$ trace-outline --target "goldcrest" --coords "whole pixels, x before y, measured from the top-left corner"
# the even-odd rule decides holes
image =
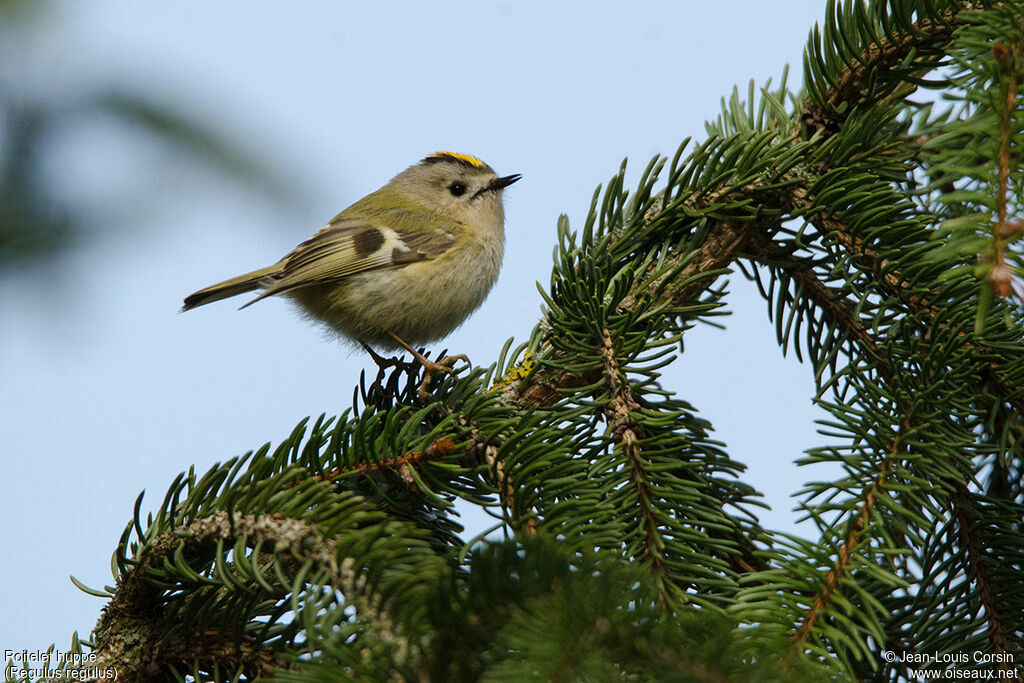
[[[401,172],[382,187],[343,210],[323,228],[276,263],[205,288],[186,297],[182,311],[254,290],[264,290],[241,308],[272,295],[284,295],[295,301],[304,313],[349,340],[384,349],[406,348],[422,361],[410,345],[420,345],[443,338],[460,325],[483,302],[498,277],[504,251],[504,215],[502,199],[504,189],[521,178],[519,174],[498,177],[491,167],[474,156],[440,151]]]

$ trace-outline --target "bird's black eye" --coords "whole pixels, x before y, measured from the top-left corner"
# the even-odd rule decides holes
[[[463,195],[466,191],[466,185],[460,182],[453,182],[448,188],[451,194],[457,197]]]

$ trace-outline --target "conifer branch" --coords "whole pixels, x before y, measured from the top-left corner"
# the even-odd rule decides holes
[[[352,473],[364,475],[377,471],[394,471],[398,473],[406,484],[412,488],[417,488],[415,481],[410,475],[408,469],[415,465],[424,463],[451,454],[456,448],[456,444],[449,438],[439,438],[422,451],[415,451],[399,456],[335,469],[309,478],[319,481],[329,481],[343,475]],[[284,488],[292,488],[308,480],[302,479],[287,483]]]
[[[881,377],[888,382],[893,381],[893,369],[887,359],[879,353],[874,339],[854,317],[847,307],[815,276],[811,265],[796,259],[771,240],[757,240],[753,255],[759,259],[786,269],[800,284],[803,291],[832,321],[876,360],[876,367]],[[981,541],[975,537],[974,528],[966,504],[969,494],[959,482],[950,498],[966,553],[966,558],[972,580],[976,585],[989,628],[988,632],[989,640],[994,652],[1010,652],[1007,631],[1000,616],[1000,607],[994,595],[985,567],[986,560],[980,550]],[[794,642],[803,642],[809,637],[818,614],[827,606],[829,599],[836,589],[854,550],[860,542],[859,534],[867,525],[871,504],[893,461],[890,457],[884,464],[881,475],[866,495],[834,567],[826,578],[823,590],[815,598],[794,638]],[[1009,670],[1010,666],[1005,662],[1000,662],[999,667]],[[899,278],[898,271],[888,270],[894,278]],[[834,220],[830,223],[834,227],[839,223]],[[927,301],[921,300],[921,306],[927,305]]]
[[[939,330],[944,328],[942,311],[922,293],[917,292],[892,261],[883,257],[875,250],[869,247],[856,235],[852,234],[845,222],[839,216],[817,213],[808,218],[823,234],[834,236],[862,267],[866,268],[887,286],[889,292],[899,298],[911,313],[928,315],[928,324]],[[1018,415],[1024,415],[1024,391],[1015,386],[996,361],[989,361],[982,369],[980,376],[984,384],[992,387],[1000,398],[1013,406]],[[965,347],[976,352],[978,357],[988,358],[999,357],[999,352],[980,342],[963,340]],[[956,335],[962,339],[967,334],[961,331]],[[800,200],[810,203],[804,194]]]
[[[516,488],[513,481],[507,474],[504,460],[498,456],[499,448],[495,445],[491,444],[484,446],[484,459],[490,470],[493,483],[498,492],[509,524],[515,529],[521,528],[518,519],[516,505]],[[531,512],[526,515],[526,521],[521,527],[527,536],[535,536],[538,530],[536,516]]]
[[[961,539],[964,544],[972,582],[977,586],[979,598],[983,608],[988,626],[988,638],[994,652],[1003,653],[1012,652],[1007,631],[1000,616],[1000,609],[985,567],[987,561],[979,546],[984,542],[976,537],[976,528],[968,507],[969,493],[961,484],[955,489],[950,498]],[[1001,668],[1007,668],[1005,663],[1001,663]]]
[[[664,299],[677,307],[697,300],[715,281],[713,274],[727,266],[741,254],[745,244],[757,231],[772,231],[781,224],[781,210],[766,202],[765,218],[742,222],[721,222],[716,224],[698,250],[698,254],[675,275],[673,281],[683,283],[678,286],[668,285],[664,290]],[[521,409],[550,407],[564,396],[564,390],[591,385],[598,379],[599,372],[577,373],[559,369],[543,367],[518,385],[510,387],[504,394],[504,401]],[[622,306],[626,308],[635,303],[637,292],[623,299]],[[689,255],[678,254],[673,257],[678,262]],[[749,188],[750,196],[758,196],[753,188]],[[652,289],[662,283],[654,282]],[[739,200],[745,193],[734,198]]]
[[[892,38],[884,37],[866,46],[858,58],[850,62],[832,81],[831,87],[826,91],[823,106],[809,99],[805,103],[801,118],[811,134],[820,130],[829,135],[837,133],[842,127],[854,106],[863,103],[868,96],[870,86],[877,73],[892,72],[909,54],[939,49],[950,41],[953,33],[962,23],[955,10],[944,10],[937,19],[921,18],[915,23],[912,30],[893,31]],[[965,9],[971,8],[971,3],[966,3]]]
[[[867,330],[848,305],[817,277],[812,265],[783,249],[778,243],[760,236],[750,248],[749,254],[757,261],[765,264],[778,266],[789,272],[805,294],[837,328],[841,329],[850,340],[856,343],[876,363],[884,379],[891,379],[891,368],[878,348],[876,339]]]
[[[875,340],[854,317],[851,311],[816,277],[810,264],[797,260],[771,240],[757,240],[751,254],[757,258],[786,269],[800,284],[804,293],[840,328],[876,361],[875,366],[884,380],[891,383],[894,377],[892,365],[878,350]],[[972,579],[977,586],[989,626],[989,640],[995,652],[1009,652],[1009,643],[985,568],[985,560],[979,549],[979,541],[974,537],[973,528],[965,503],[968,495],[962,484],[955,483],[955,492],[950,499],[963,540]],[[839,558],[827,577],[822,592],[818,594],[794,638],[794,642],[803,642],[808,638],[818,614],[825,607],[859,541],[858,533],[867,526],[871,502],[879,489],[892,462],[891,457],[883,465],[882,474],[866,495],[858,513],[858,518],[840,552]],[[884,271],[886,279],[895,291],[907,293],[910,289],[897,270],[863,247],[860,252],[880,271]],[[862,246],[858,239],[842,230],[842,222],[830,216],[826,225],[848,246]],[[925,298],[909,295],[905,298],[921,311],[935,312]],[[998,380],[999,374],[990,363],[987,378]],[[881,261],[885,264],[880,268],[876,265]],[[1006,663],[1000,663],[1006,669]]]
[[[840,547],[837,558],[825,578],[810,607],[804,615],[792,639],[795,646],[802,644],[810,638],[814,625],[821,614],[829,605],[842,579],[851,573],[850,563],[862,541],[863,532],[867,529],[874,509],[876,497],[884,490],[887,478],[896,459],[899,448],[897,439],[881,464],[872,485],[864,492],[862,500],[850,522],[846,538]],[[790,655],[796,650],[792,648]]]
[[[998,175],[997,196],[998,214],[993,230],[993,265],[988,274],[988,281],[997,295],[1005,297],[1013,294],[1013,273],[1006,261],[1006,242],[1024,228],[1021,222],[1009,222],[1008,217],[1008,201],[1011,158],[1011,147],[1013,143],[1013,119],[1020,76],[1018,71],[1021,60],[1022,45],[997,43],[993,47],[993,56],[997,61],[1005,81],[1005,91],[1003,95],[999,115],[997,171]]]
[[[609,388],[610,398],[605,410],[614,443],[623,449],[630,474],[630,480],[636,491],[636,499],[640,510],[639,515],[643,522],[644,550],[640,558],[648,564],[658,578],[658,597],[663,601],[667,600],[667,585],[671,580],[671,574],[659,549],[660,531],[653,509],[647,474],[638,443],[643,437],[643,428],[632,418],[632,413],[640,410],[640,406],[633,397],[631,387],[619,365],[611,332],[604,327],[602,353],[605,377]]]
[[[94,651],[105,666],[113,667],[129,680],[149,680],[153,671],[165,671],[170,664],[189,670],[196,660],[211,668],[241,666],[249,676],[266,673],[270,667],[283,668],[290,666],[290,658],[280,658],[243,640],[237,644],[213,639],[210,633],[184,635],[165,643],[166,615],[160,600],[163,590],[151,581],[150,571],[173,563],[177,553],[186,556],[216,548],[218,540],[230,547],[243,535],[252,546],[261,543],[281,553],[312,563],[312,575],[323,574],[330,585],[344,592],[346,602],[356,606],[361,615],[373,620],[383,634],[397,632],[395,622],[380,605],[367,601],[352,563],[338,560],[338,549],[334,540],[324,538],[307,522],[275,515],[241,515],[218,511],[206,517],[195,519],[182,528],[162,534],[148,544],[145,553],[120,584],[97,624]]]

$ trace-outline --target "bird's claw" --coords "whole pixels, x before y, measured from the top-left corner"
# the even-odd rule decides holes
[[[454,366],[455,362],[462,360],[469,366],[472,366],[467,356],[463,354],[449,355],[445,356],[437,361],[431,361],[416,353],[418,360],[424,369],[424,377],[418,389],[418,395],[422,398],[427,396],[426,388],[430,383],[434,372],[455,375]]]
[[[436,361],[431,361],[391,332],[392,338],[410,353],[418,364],[424,368],[424,375],[416,394],[421,398],[425,398],[428,394],[427,389],[433,377],[434,373],[455,374],[454,366],[457,361],[462,361],[471,367],[471,362],[465,354],[447,355]],[[377,380],[378,385],[382,381],[387,368],[396,367],[403,367],[408,368],[410,364],[397,358],[385,358],[377,353],[366,344],[361,342],[362,346],[370,355],[379,368]]]

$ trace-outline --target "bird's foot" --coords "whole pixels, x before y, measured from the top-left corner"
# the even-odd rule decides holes
[[[427,397],[426,389],[432,379],[433,373],[454,374],[454,363],[460,360],[471,366],[468,356],[461,354],[444,356],[437,361],[431,361],[414,349],[395,334],[389,332],[390,336],[401,346],[410,353],[413,357],[424,369],[424,376],[417,393],[420,398]]]
[[[443,357],[437,361],[431,361],[427,359],[419,354],[413,354],[424,368],[424,377],[418,390],[418,394],[421,398],[427,395],[426,387],[428,386],[432,378],[432,374],[436,372],[448,374],[455,374],[454,369],[455,362],[460,361],[466,362],[467,366],[471,364],[467,356],[463,354],[449,355]]]
[[[410,370],[410,364],[397,357],[386,358],[377,353],[369,346],[363,342],[359,343],[370,356],[378,368],[377,376],[372,386],[378,387],[380,391],[383,391],[383,383],[386,376],[386,370],[393,368],[401,368],[406,370]]]

